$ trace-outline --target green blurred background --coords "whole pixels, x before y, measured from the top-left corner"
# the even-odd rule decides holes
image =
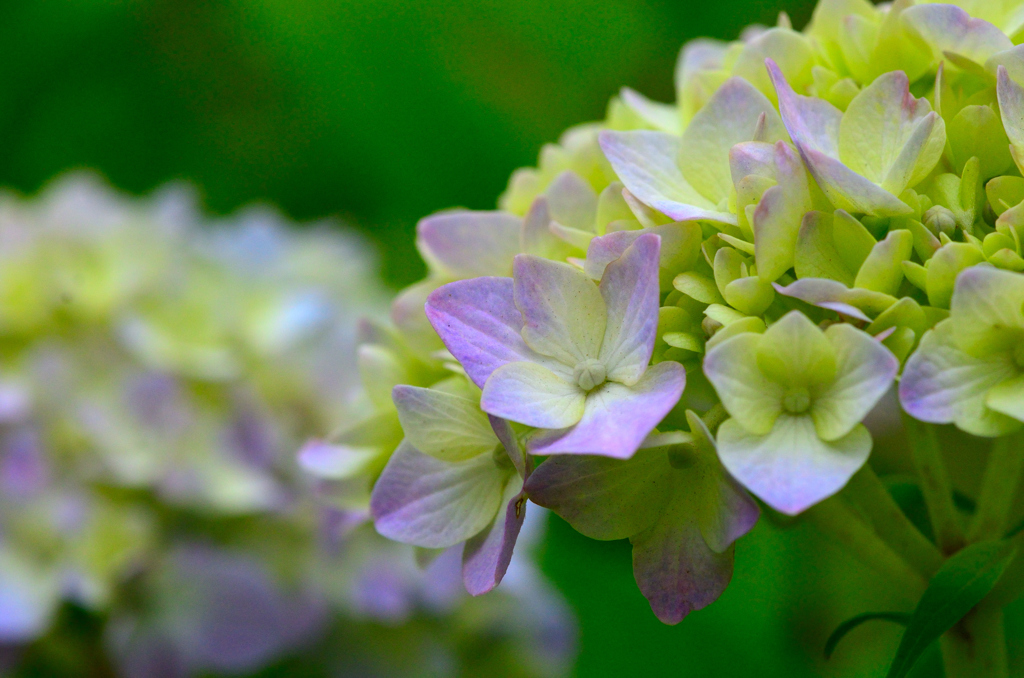
[[[813,4],[807,0],[335,0],[251,0],[231,2],[200,0],[4,0],[0,13],[0,184],[32,193],[62,170],[95,167],[121,188],[142,194],[170,180],[185,179],[198,187],[208,210],[223,214],[256,200],[273,202],[298,220],[336,215],[365,232],[380,248],[386,280],[397,289],[424,273],[412,245],[416,219],[446,207],[492,208],[514,167],[533,164],[540,146],[574,123],[602,118],[608,98],[625,84],[661,100],[672,100],[672,71],[678,49],[688,39],[702,35],[732,39],[749,23],[771,24],[784,9],[798,28],[807,22]],[[828,664],[820,656],[824,637],[844,617],[894,603],[871,593],[870,576],[804,526],[784,529],[765,520],[738,547],[735,581],[718,603],[671,628],[657,622],[632,580],[628,544],[589,542],[554,518],[543,558],[545,568],[575,607],[582,627],[578,677],[881,675],[898,639],[898,630],[879,624],[856,631]],[[917,675],[936,675],[935,662],[921,663]]]

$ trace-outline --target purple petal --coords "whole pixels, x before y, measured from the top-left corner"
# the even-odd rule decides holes
[[[444,274],[458,279],[511,274],[512,259],[519,251],[522,219],[509,213],[494,211],[456,211],[433,215],[420,221],[417,227],[417,244],[423,257],[433,268],[440,269]]]
[[[731,579],[733,567],[733,554],[731,550],[721,554],[713,552],[705,542],[693,517],[691,507],[684,497],[684,493],[677,493],[676,499],[669,504],[661,520],[649,529],[632,538],[634,576],[641,591],[648,600],[655,615],[665,624],[676,624],[692,611],[702,609],[716,600],[724,590]]]
[[[831,104],[821,99],[797,95],[790,86],[776,63],[770,59],[766,59],[766,65],[777,93],[782,120],[793,141],[801,152],[814,151],[833,158],[838,158],[838,148],[839,128],[843,113]]]
[[[395,452],[374,487],[371,499],[371,510],[378,533],[391,539],[429,548],[446,548],[476,535],[490,523],[498,510],[508,473],[499,469],[488,453],[464,462],[452,463],[441,461],[420,452],[404,441]]]
[[[525,344],[520,333],[523,325],[522,316],[514,303],[512,278],[483,277],[446,284],[427,297],[426,314],[435,330],[454,357],[458,360],[474,383],[482,389],[492,371],[508,363],[527,360],[542,361],[541,357]]]
[[[871,436],[861,424],[845,436],[828,442],[819,439],[811,416],[783,414],[777,419],[773,428],[768,434],[761,436],[748,433],[736,419],[729,419],[719,427],[717,444],[719,456],[726,469],[743,485],[777,511],[790,515],[795,515],[841,490],[852,476],[866,461],[872,446]]]
[[[667,361],[651,367],[632,388],[610,381],[588,394],[585,410],[580,422],[568,430],[542,432],[529,441],[528,452],[539,455],[562,454],[591,454],[626,459],[632,456],[646,437],[678,402],[685,384],[685,370],[678,363]]]
[[[608,378],[631,387],[641,378],[651,357],[656,336],[659,308],[659,263],[661,240],[656,234],[644,234],[627,248],[621,257],[607,266],[600,284],[600,290],[607,308],[607,325],[600,353],[602,362],[606,365]]]
[[[802,300],[813,305],[870,323],[871,319],[863,310],[878,314],[896,302],[893,297],[881,293],[860,289],[850,289],[838,281],[822,278],[803,278],[785,286],[774,284],[776,291],[783,295]]]
[[[506,508],[504,512],[499,510],[490,528],[467,541],[463,554],[463,581],[468,592],[474,596],[489,592],[500,583],[510,563],[517,538],[524,521],[526,509],[526,496],[522,491],[522,479],[514,476],[506,487],[503,498]]]

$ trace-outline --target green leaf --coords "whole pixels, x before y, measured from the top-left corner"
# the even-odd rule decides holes
[[[977,604],[984,598],[997,582],[1016,553],[1016,545],[1006,541],[978,543],[967,547],[949,558],[932,579],[913,613],[886,678],[903,678],[929,645],[963,618]]]
[[[826,642],[824,650],[824,655],[826,659],[830,658],[839,642],[851,631],[865,622],[875,620],[889,621],[907,626],[911,618],[911,614],[898,612],[877,612],[860,614],[840,624],[830,636]]]

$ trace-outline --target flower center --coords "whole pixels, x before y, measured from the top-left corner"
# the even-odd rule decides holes
[[[794,414],[799,414],[807,411],[810,405],[810,394],[807,388],[802,386],[790,388],[784,395],[782,404],[784,409],[788,412]]]
[[[606,379],[606,369],[603,363],[597,360],[592,359],[588,359],[576,365],[574,369],[574,379],[579,387],[583,390],[588,392],[604,383]]]

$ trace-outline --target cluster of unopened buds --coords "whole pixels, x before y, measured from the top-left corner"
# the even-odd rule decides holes
[[[371,510],[379,533],[435,550],[462,544],[464,584],[475,594],[494,588],[508,565],[528,501],[553,509],[582,533],[597,539],[631,539],[636,580],[658,618],[671,624],[716,600],[731,579],[734,545],[765,512],[812,517],[916,597],[972,558],[999,574],[945,628],[989,628],[1024,580],[1012,535],[1014,502],[1024,464],[1024,167],[1024,46],[1024,1],[963,0],[956,5],[899,0],[876,7],[863,0],[821,0],[806,31],[794,31],[784,15],[774,28],[753,28],[732,44],[700,39],[685,46],[677,64],[675,104],[656,103],[627,88],[612,100],[606,121],[573,128],[541,153],[539,167],[515,172],[497,211],[445,211],[421,220],[416,243],[429,268],[428,278],[404,291],[393,304],[394,330],[361,347],[359,358],[377,400],[365,422],[306,455],[306,464],[338,477],[374,477]],[[867,463],[874,443],[862,420],[883,401],[895,409],[897,396],[934,534],[932,542],[910,522]],[[989,460],[970,514],[956,506],[936,434],[936,424],[954,424],[976,440],[977,465]],[[1005,651],[979,649],[978,635],[953,630],[942,639],[948,667],[978,661],[1005,670]]]

